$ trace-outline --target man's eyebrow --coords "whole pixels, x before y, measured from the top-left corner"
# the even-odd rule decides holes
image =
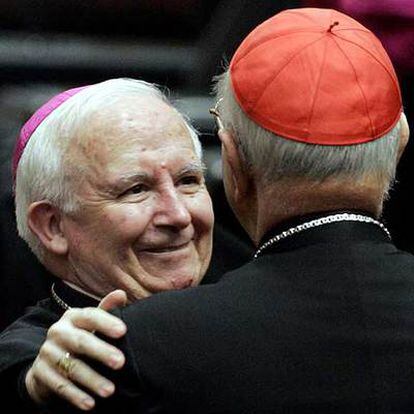
[[[176,175],[182,175],[188,173],[204,173],[204,172],[206,169],[205,165],[200,161],[201,162],[193,162],[189,163],[179,170]]]
[[[149,178],[149,176],[147,173],[139,172],[135,172],[133,173],[128,173],[121,176],[117,178],[115,184],[114,182],[114,186],[118,187],[122,187],[131,183],[133,183],[139,181],[143,181]]]
[[[111,191],[115,191],[123,189],[129,185],[134,183],[139,182],[147,181],[151,179],[151,175],[147,173],[143,172],[133,172],[124,174],[116,179],[111,186]],[[176,173],[175,176],[180,176],[191,173],[196,174],[203,174],[206,168],[202,162],[192,162],[187,164]]]

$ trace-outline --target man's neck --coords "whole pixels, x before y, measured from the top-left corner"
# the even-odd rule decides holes
[[[99,301],[103,298],[99,298],[99,297],[88,292],[71,282],[70,282],[63,280],[63,283],[67,284],[68,286],[77,291],[98,301]]]
[[[324,213],[328,214],[334,211],[364,211],[375,217],[380,217],[382,206],[382,193],[377,188],[367,185],[345,185],[344,183],[332,182],[334,183],[325,182],[316,184],[308,183],[304,184],[296,183],[288,183],[276,186],[270,187],[263,191],[263,196],[259,198],[257,218],[255,229],[249,232],[256,246],[268,231],[286,221],[303,216]]]

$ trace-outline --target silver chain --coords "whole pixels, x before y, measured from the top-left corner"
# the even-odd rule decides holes
[[[376,225],[380,227],[387,235],[391,239],[390,233],[386,227],[380,222],[370,217],[363,215],[347,213],[340,214],[331,215],[310,221],[291,228],[273,237],[262,245],[256,252],[254,255],[255,260],[262,252],[264,250],[270,246],[290,236],[301,232],[308,229],[318,227],[327,224],[346,221],[362,222],[367,223],[371,223]]]
[[[54,289],[55,283],[53,283],[51,287],[51,291],[52,297],[58,305],[62,307],[65,311],[71,309],[71,307],[58,296]]]

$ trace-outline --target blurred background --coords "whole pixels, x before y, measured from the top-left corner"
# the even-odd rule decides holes
[[[238,265],[252,253],[252,246],[234,218],[225,200],[221,179],[219,148],[213,122],[208,110],[215,103],[211,93],[212,77],[221,72],[242,38],[259,23],[283,9],[308,6],[337,8],[354,17],[370,28],[379,36],[394,62],[402,87],[405,109],[413,131],[414,8],[414,0],[250,0],[0,0],[0,249],[1,253],[0,302],[9,304],[0,314],[0,330],[33,302],[46,293],[47,279],[37,276],[44,272],[15,232],[11,186],[10,163],[13,146],[20,127],[33,111],[55,94],[71,87],[97,82],[110,78],[124,76],[143,79],[161,85],[173,101],[193,122],[200,132],[205,151],[208,185],[214,199],[217,223],[216,244],[219,253],[213,257],[213,268],[217,274]],[[384,220],[399,247],[414,253],[413,230],[413,202],[410,192],[413,175],[413,142],[402,159],[398,174],[398,180],[384,214]],[[230,244],[234,250],[225,250]]]

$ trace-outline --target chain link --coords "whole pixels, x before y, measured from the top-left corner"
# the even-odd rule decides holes
[[[71,307],[58,296],[54,289],[55,283],[53,283],[51,287],[51,291],[52,297],[58,305],[64,309],[65,311],[71,309]]]
[[[374,224],[380,227],[387,235],[391,239],[390,233],[386,227],[380,222],[370,217],[362,215],[357,214],[345,213],[336,214],[313,220],[299,225],[291,228],[275,236],[263,244],[255,253],[253,258],[256,259],[265,249],[281,240],[286,238],[294,234],[296,234],[308,229],[318,227],[327,224],[339,222],[348,221],[370,223]]]

